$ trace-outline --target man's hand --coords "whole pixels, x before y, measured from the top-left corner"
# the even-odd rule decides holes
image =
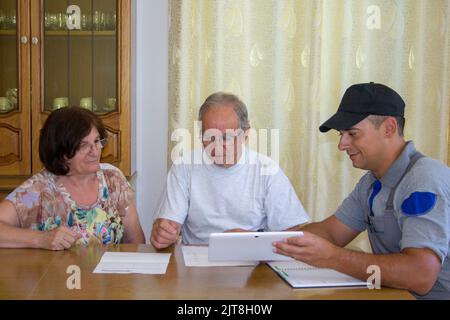
[[[64,226],[62,226],[49,231],[45,231],[41,233],[41,238],[39,241],[38,247],[43,249],[54,250],[54,251],[59,250],[69,249],[81,236],[80,234]]]
[[[291,237],[281,242],[274,242],[275,252],[284,255],[289,256],[295,259],[317,267],[330,267],[330,264],[338,248],[330,242],[312,233],[304,231],[303,236]]]
[[[181,228],[181,224],[171,220],[161,218],[154,221],[151,237],[150,240],[153,246],[158,249],[162,249],[167,247],[171,245],[177,241]]]

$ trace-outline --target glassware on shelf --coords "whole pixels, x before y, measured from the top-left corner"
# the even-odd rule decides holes
[[[81,30],[88,31],[92,30],[97,31],[112,31],[116,30],[116,21],[117,17],[116,12],[104,12],[97,10],[92,14],[88,13],[82,13],[80,18],[81,20],[80,22]],[[60,31],[67,30],[67,21],[71,19],[71,16],[64,13],[50,13],[46,12],[44,18],[44,22],[45,30]]]
[[[6,29],[6,14],[4,10],[2,9],[0,9],[0,30],[5,29]]]
[[[11,110],[13,107],[7,97],[0,97],[0,112],[3,112]]]
[[[59,109],[64,107],[68,107],[69,103],[69,101],[68,97],[56,97],[58,98],[54,98],[53,103],[53,110]]]
[[[16,88],[10,88],[6,90],[6,96],[10,103],[13,109],[14,108],[15,108],[17,104],[18,100],[18,89]]]
[[[100,11],[98,11],[96,10],[93,15],[92,22],[93,20],[93,30],[97,31],[101,30],[100,19],[100,15],[101,15]]]
[[[98,31],[105,31],[107,30],[112,31],[116,29],[116,13],[114,12],[104,12],[96,10],[92,16],[92,20],[93,30]]]
[[[15,29],[17,24],[17,19],[16,10],[14,9],[13,8],[10,12],[10,27],[11,29]]]
[[[57,14],[51,13],[45,13],[44,21],[44,25],[46,30],[57,30]]]
[[[81,15],[81,29],[84,30],[91,30],[92,28],[92,16],[89,14],[85,14],[85,13]]]
[[[105,14],[105,30],[111,30],[111,31],[115,30],[116,26],[116,16],[115,12],[109,12]]]
[[[112,31],[116,30],[116,23],[117,17],[116,12],[108,12],[106,15],[106,20],[105,29],[108,30]]]
[[[57,16],[57,30],[65,30],[67,29],[66,18],[67,20],[67,15],[62,13],[58,13]]]
[[[108,112],[116,109],[116,98],[112,97],[105,99],[105,105],[104,110]]]
[[[49,13],[45,13],[44,16],[44,29],[47,30],[49,29],[50,23]]]
[[[97,111],[97,106],[93,98],[91,97],[82,97],[80,101],[80,107],[93,111]]]
[[[65,13],[51,13],[47,12],[44,16],[44,24],[45,30],[58,31],[64,31],[68,30],[67,25],[68,20],[73,19],[71,16]]]
[[[106,21],[107,21],[106,17],[106,13],[104,12],[100,12],[100,30],[107,30],[107,25]]]
[[[5,30],[11,29],[15,29],[17,24],[17,20],[16,11],[15,9],[8,10],[0,9],[0,29]]]

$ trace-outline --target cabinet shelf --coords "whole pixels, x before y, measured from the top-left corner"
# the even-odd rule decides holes
[[[65,31],[63,30],[59,31],[47,30],[49,31],[45,31],[45,36],[81,36],[79,37],[88,36],[103,36],[112,37],[116,36],[116,32],[114,31]]]
[[[0,30],[0,36],[15,36],[16,34],[16,30],[14,29],[12,30]]]
[[[65,31],[63,30],[59,31],[51,30],[47,30],[49,31],[45,31],[45,36],[78,36],[82,37],[91,36],[98,37],[96,36],[103,37],[101,36],[108,37],[113,37],[117,35],[115,31],[81,31]],[[0,30],[0,36],[16,36],[16,30]]]

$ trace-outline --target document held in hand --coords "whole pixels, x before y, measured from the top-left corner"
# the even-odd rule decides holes
[[[309,265],[299,261],[281,261],[279,262],[268,262],[269,267],[273,269],[278,275],[294,288],[332,287],[362,287],[367,286],[367,282],[355,278],[332,269],[318,268]]]

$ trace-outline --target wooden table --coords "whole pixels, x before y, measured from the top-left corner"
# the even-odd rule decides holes
[[[31,249],[0,249],[0,258],[2,269],[0,276],[0,299],[151,299],[246,299],[267,300],[290,299],[415,299],[408,291],[386,288],[378,290],[370,290],[366,288],[305,289],[294,290],[280,278],[266,264],[261,264],[256,267],[185,267],[180,245],[162,252],[173,252],[165,275],[117,274],[92,274],[104,251],[143,252],[156,252],[151,245],[130,245],[77,247],[65,251],[55,252]],[[81,270],[81,289],[67,290],[66,282],[70,275],[66,272],[69,265],[78,265]]]

